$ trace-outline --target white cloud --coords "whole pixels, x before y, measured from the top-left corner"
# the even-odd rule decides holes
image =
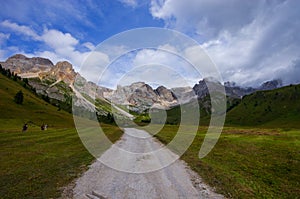
[[[37,34],[34,30],[27,26],[21,25],[7,21],[4,21],[0,24],[16,33],[21,34],[28,36],[33,40],[46,44],[45,48],[37,50],[33,53],[29,53],[23,52],[25,54],[29,56],[38,56],[48,58],[55,63],[59,61],[66,60],[72,63],[75,69],[79,70],[79,68],[83,62],[89,54],[96,47],[92,43],[88,42],[80,44],[79,40],[74,37],[69,33],[64,33],[58,30],[45,28],[41,35]],[[79,51],[77,47],[83,47],[88,48],[89,51],[83,52]],[[0,42],[8,36],[4,34],[0,34]],[[4,52],[0,53],[4,55]],[[52,50],[47,50],[50,48]]]
[[[212,62],[210,58],[200,46],[193,46],[185,49],[184,54],[184,55],[194,67],[196,67],[199,72],[201,73],[202,77],[214,77],[219,80],[218,76],[217,69],[213,62]]]
[[[158,46],[159,51],[160,50],[162,50],[172,53],[177,53],[178,55],[179,51],[179,50],[173,46],[169,44],[165,44],[165,45]]]
[[[52,30],[48,30],[46,29],[41,37],[41,40],[54,49],[73,48],[80,42],[69,33],[62,33],[61,31],[50,29]]]
[[[222,1],[214,0],[187,0],[183,1],[173,0],[151,0],[151,5],[150,9],[152,16],[158,18],[163,19],[168,27],[174,28],[178,30],[185,31],[197,32],[202,35],[209,36],[209,37],[218,35],[220,30],[234,31],[236,30],[245,24],[250,23],[254,18],[256,14],[258,5],[252,2],[243,2],[236,0],[227,0],[226,2]]]
[[[117,84],[122,85],[129,85],[134,82],[146,82],[146,83],[151,85],[152,86],[163,85],[167,87],[167,88],[171,88],[185,86],[191,86],[189,83],[188,79],[187,79],[179,72],[174,70],[170,66],[166,66],[154,64],[149,64],[142,66],[134,67],[120,78]]]
[[[224,79],[247,85],[256,86],[262,82],[275,78],[280,78],[284,79],[286,83],[291,82],[300,81],[300,76],[291,75],[293,69],[296,74],[299,70],[296,64],[300,58],[300,24],[299,20],[300,16],[299,10],[300,2],[291,0],[281,1],[271,1],[245,2],[234,0],[225,1],[207,0],[188,0],[184,1],[168,0],[152,0],[150,10],[153,17],[163,19],[167,27],[176,29],[193,36],[199,41],[201,41],[202,46],[219,68]],[[201,59],[201,56],[194,55],[189,51],[191,58]],[[292,78],[288,78],[288,73]],[[285,68],[288,72],[284,73]]]
[[[93,44],[90,42],[86,42],[82,44],[83,46],[92,51],[96,49],[95,48],[94,44]]]
[[[119,0],[119,1],[127,6],[133,7],[134,8],[138,5],[137,0]]]
[[[4,43],[10,38],[10,34],[5,34],[0,32],[0,46]]]
[[[100,78],[103,79],[101,76],[105,68],[110,62],[109,57],[108,55],[98,51],[92,51],[94,52],[85,54],[85,57],[83,62],[79,71],[79,73],[90,81],[92,81],[96,83],[98,82]],[[113,73],[109,78],[107,79],[112,79],[113,77]],[[101,84],[105,83],[105,81],[103,82],[101,82]]]
[[[74,37],[69,33],[64,33],[58,30],[45,28],[42,34],[38,35],[34,30],[29,27],[20,25],[6,21],[4,24],[5,26],[15,32],[28,36],[33,40],[44,43],[46,46],[42,49],[37,50],[32,53],[20,52],[18,49],[10,50],[11,52],[24,54],[27,56],[31,57],[35,56],[49,58],[54,64],[59,61],[66,60],[73,64],[73,67],[78,71],[86,78],[91,81],[97,82],[100,76],[103,69],[110,61],[109,57],[107,54],[97,51],[92,43],[88,42],[81,44],[79,40]],[[111,49],[114,53],[114,51],[124,50],[124,47],[112,47]],[[0,40],[8,37],[8,35],[2,34],[0,36]],[[89,50],[82,52],[77,49],[83,47]],[[1,51],[0,56],[3,57],[7,52]],[[111,76],[106,78],[111,79]]]
[[[16,32],[16,33],[23,34],[27,36],[29,36],[36,40],[39,40],[39,35],[36,33],[29,27],[21,25],[16,24],[18,23],[13,23],[7,20],[3,21],[0,24],[2,26],[5,28],[8,28]]]
[[[111,87],[115,86],[118,84],[124,85],[128,85],[134,82],[141,81],[147,82],[152,85],[164,85],[170,88],[172,87],[187,86],[193,86],[201,77],[198,71],[191,65],[187,62],[185,58],[190,58],[183,52],[179,52],[179,50],[169,44],[164,45],[160,46],[156,49],[143,49],[132,52],[121,57],[110,65],[108,69],[105,73],[102,82],[106,82]]]

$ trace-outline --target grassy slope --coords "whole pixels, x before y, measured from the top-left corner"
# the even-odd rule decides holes
[[[44,122],[48,124],[50,128],[69,127],[73,127],[73,120],[69,113],[62,111],[58,111],[58,108],[51,105],[36,96],[16,82],[13,81],[2,75],[0,75],[0,97],[1,95],[0,108],[1,112],[0,117],[1,129],[4,130],[15,130],[13,131],[21,130],[24,123],[29,122],[31,126],[41,126]],[[15,94],[20,90],[22,90],[24,97],[24,101],[22,105],[17,104],[13,101]]]
[[[77,175],[85,169],[88,164],[94,159],[83,146],[74,127],[72,115],[62,111],[58,111],[57,108],[43,101],[17,83],[5,77],[0,74],[0,94],[1,98],[0,103],[0,180],[0,198],[56,198],[60,196],[61,192],[61,187],[66,185],[72,181]],[[116,141],[122,133],[117,127],[108,125],[101,125],[109,139]],[[24,94],[24,101],[23,105],[16,104],[13,100],[14,96],[21,89]],[[31,120],[27,133],[21,133],[22,125]],[[46,122],[49,126],[49,130],[45,131],[40,131],[40,125]]]
[[[191,167],[194,170],[199,173],[206,182],[217,189],[218,192],[232,198],[295,198],[299,197],[300,190],[299,183],[300,175],[299,171],[300,165],[300,155],[299,151],[300,145],[300,130],[295,130],[283,131],[285,130],[229,127],[225,128],[218,142],[212,151],[203,159],[198,159],[198,154],[207,128],[201,127],[192,144],[182,157]],[[178,127],[174,125],[166,125],[161,132],[155,135],[161,141],[166,144],[172,140],[176,133]]]
[[[300,85],[293,85],[269,91],[259,91],[245,97],[241,100],[228,98],[227,105],[226,126],[255,126],[268,127],[272,128],[273,126],[287,128],[300,128]],[[168,124],[179,124],[181,112],[180,106],[177,106],[167,111],[168,116],[167,121]],[[201,115],[200,125],[208,126],[210,118],[209,114],[205,108],[204,103],[209,103],[209,99],[199,100],[200,115]],[[195,102],[182,105],[188,107],[193,110],[195,107]]]
[[[268,91],[262,91],[256,92],[243,98],[240,104],[227,113],[227,118],[226,123],[229,125],[257,126],[272,127],[300,128],[300,85],[292,85],[288,86],[274,90]]]

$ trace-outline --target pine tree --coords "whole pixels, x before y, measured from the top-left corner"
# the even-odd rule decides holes
[[[13,78],[14,81],[17,81],[18,77],[16,73],[14,73]]]
[[[12,73],[11,73],[10,69],[7,69],[7,77],[10,78],[11,78]]]
[[[22,104],[24,99],[23,93],[24,92],[20,91],[18,92],[17,92],[14,98],[14,101],[18,104]]]

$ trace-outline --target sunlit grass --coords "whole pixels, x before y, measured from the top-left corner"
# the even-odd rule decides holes
[[[239,128],[235,127],[226,127],[213,150],[202,160],[197,157],[207,129],[204,127],[200,127],[196,136],[192,144],[182,157],[191,167],[194,170],[199,173],[206,182],[217,189],[218,192],[223,194],[228,197],[239,198],[299,198],[300,188],[299,184],[300,174],[299,170],[300,166],[300,130],[292,130],[286,131],[278,129]],[[175,135],[178,127],[169,125],[166,125],[162,131],[155,135],[160,140],[165,143],[169,143]]]

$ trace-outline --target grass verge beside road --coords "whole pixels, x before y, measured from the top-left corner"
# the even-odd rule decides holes
[[[210,185],[216,188],[218,192],[223,194],[228,197],[237,198],[295,198],[299,197],[300,189],[300,174],[299,170],[300,166],[300,131],[296,130],[264,129],[228,127],[225,128],[218,142],[212,151],[203,160],[197,157],[207,129],[201,126],[192,144],[182,157],[190,166],[194,170]],[[167,125],[155,136],[165,144],[170,142],[174,136],[178,127]]]
[[[0,179],[0,198],[56,198],[60,196],[63,187],[67,185],[88,167],[88,166],[94,159],[84,147],[81,142],[75,129],[74,128],[60,129],[50,129],[46,131],[41,131],[37,128],[32,128],[25,133],[8,131],[6,132],[0,129]],[[102,125],[106,130],[106,134],[110,140],[115,141],[122,135],[122,131],[118,127],[107,125]]]

